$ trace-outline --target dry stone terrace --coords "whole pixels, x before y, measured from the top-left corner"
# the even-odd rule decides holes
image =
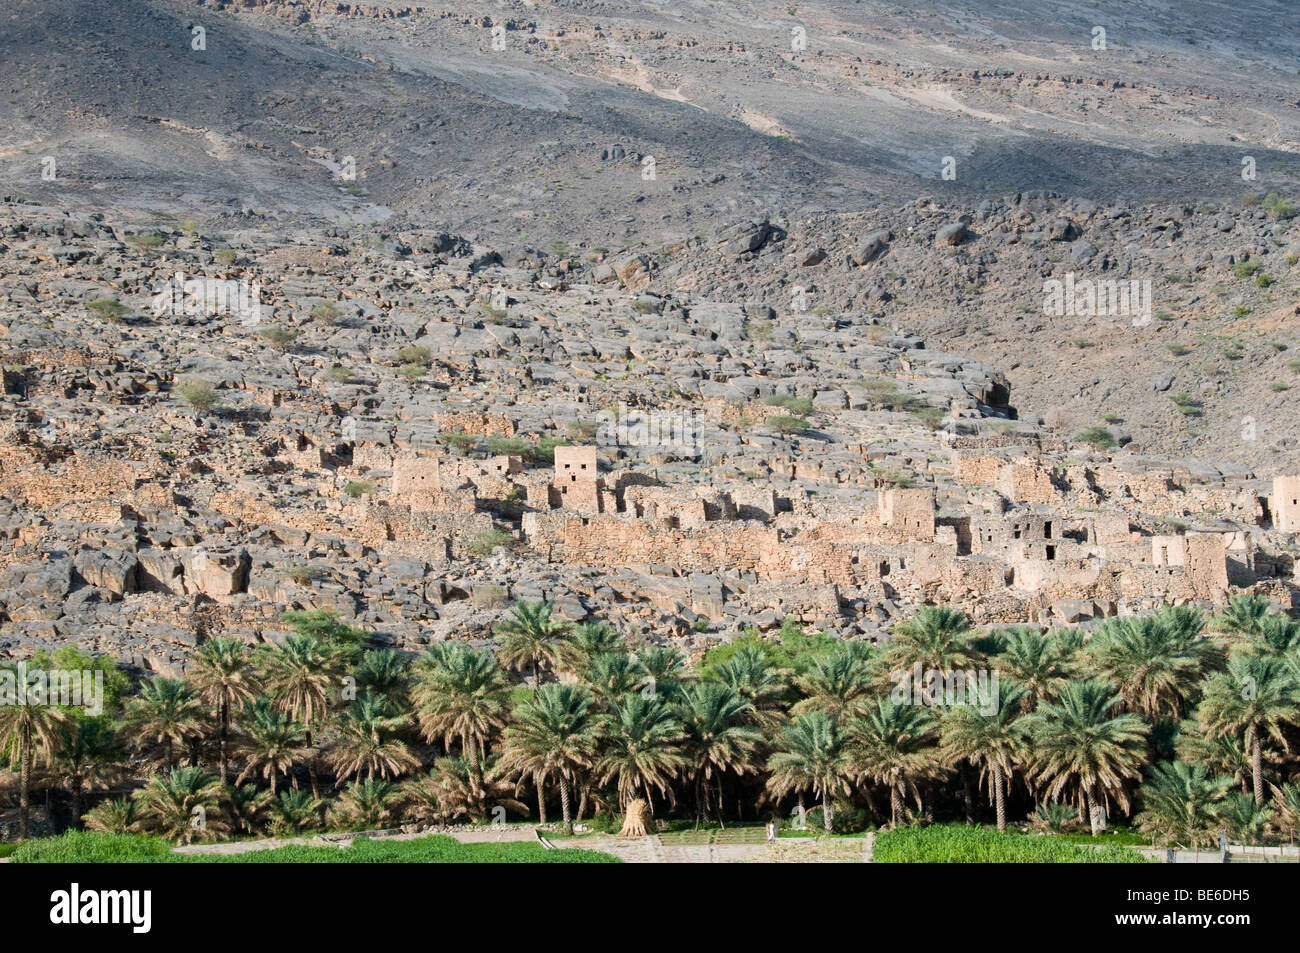
[[[0,654],[17,658],[70,641],[152,672],[179,673],[202,634],[219,631],[255,642],[281,638],[285,609],[329,608],[404,650],[447,638],[483,640],[511,600],[550,599],[565,619],[608,618],[628,636],[701,650],[753,626],[768,632],[790,617],[848,638],[878,639],[922,602],[959,602],[977,624],[1079,624],[1168,602],[1219,605],[1232,590],[1256,590],[1294,607],[1300,476],[1094,449],[1040,425],[1033,409],[1014,406],[1014,380],[969,358],[927,348],[923,339],[872,314],[849,311],[789,312],[762,303],[641,290],[640,260],[546,272],[505,266],[496,251],[438,231],[299,230],[284,238],[253,230],[152,232],[143,240],[129,224],[10,202],[0,234]],[[180,276],[256,284],[262,308],[256,318],[205,308],[154,313],[157,287]],[[197,380],[211,385],[211,406],[183,397]]]

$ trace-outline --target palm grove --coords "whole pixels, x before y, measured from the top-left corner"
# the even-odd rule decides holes
[[[1191,845],[1210,842],[1224,827],[1241,840],[1294,836],[1300,809],[1292,743],[1300,738],[1300,625],[1258,596],[1237,596],[1213,619],[1188,606],[1111,619],[1092,632],[1014,627],[977,633],[954,607],[923,606],[882,644],[840,641],[787,623],[775,638],[747,635],[712,650],[693,667],[671,646],[628,647],[611,625],[561,623],[546,603],[519,603],[495,630],[495,651],[456,641],[435,642],[418,658],[370,644],[367,634],[322,611],[286,613],[293,632],[278,643],[253,647],[226,637],[209,638],[195,650],[184,679],[148,677],[135,686],[109,662],[66,649],[46,664],[92,664],[109,671],[110,707],[99,717],[49,705],[0,705],[0,742],[13,768],[5,792],[18,802],[19,837],[27,836],[33,794],[63,799],[73,823],[108,832],[144,831],[180,841],[256,834],[534,817],[543,824],[556,806],[565,832],[578,820],[616,815],[640,797],[654,813],[709,823],[801,815],[837,831],[931,820],[940,813],[1007,827],[1009,818],[1056,830],[1083,823],[1097,809],[1127,817],[1152,839]],[[899,701],[897,672],[994,670],[996,696],[937,706]]]

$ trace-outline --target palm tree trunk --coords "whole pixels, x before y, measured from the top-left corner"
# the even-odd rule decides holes
[[[992,767],[992,781],[994,789],[997,829],[1001,834],[1006,832],[1006,818],[1002,771],[1000,764],[994,763]]]
[[[717,781],[717,794],[718,820],[720,828],[725,829],[725,823],[723,819],[723,799],[722,776],[720,771]]]
[[[900,800],[896,786],[891,785],[890,792],[891,821],[890,824],[891,828],[896,828],[900,811]]]
[[[965,804],[965,819],[968,824],[975,824],[975,811],[976,793],[973,788],[969,762],[964,759],[960,765],[960,774],[963,787],[963,797]]]
[[[1264,802],[1262,772],[1262,753],[1259,741],[1257,724],[1251,724],[1249,731],[1249,741],[1254,799],[1257,805],[1262,806]]]
[[[228,774],[227,742],[228,734],[229,716],[228,703],[223,700],[219,706],[219,763],[220,777],[223,784],[227,781]]]
[[[73,780],[72,799],[74,818],[74,825],[80,825],[83,812],[83,781],[81,775],[77,774]]]
[[[273,802],[277,795],[277,772],[273,767],[270,773],[270,790],[271,798]]]
[[[535,703],[538,700],[539,694],[539,669],[538,660],[534,657],[532,666],[533,670],[533,699]]]
[[[539,823],[543,825],[547,824],[544,785],[543,780],[540,776],[536,778],[536,784],[538,801]]]
[[[31,730],[29,725],[24,724],[20,736],[20,804],[19,839],[24,840],[28,837],[29,829],[30,795],[29,790],[32,761],[31,750]]]
[[[833,824],[833,810],[829,788],[829,785],[823,788],[822,799],[824,823],[824,827],[827,833],[832,832]]]
[[[560,786],[563,827],[565,834],[573,835],[573,822],[570,810],[570,794],[568,778],[562,773],[559,780]]]
[[[315,754],[311,730],[308,727],[305,731],[305,736],[307,748],[307,764],[312,795],[313,799],[317,800],[320,798],[319,787],[319,783],[316,770],[315,759]]]

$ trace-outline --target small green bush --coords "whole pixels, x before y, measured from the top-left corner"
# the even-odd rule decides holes
[[[322,300],[315,303],[308,314],[313,320],[325,324],[335,324],[344,316],[344,310],[334,301]]]
[[[485,556],[490,554],[496,547],[506,545],[512,540],[511,534],[497,527],[493,527],[479,532],[470,543],[468,548],[471,553],[478,556]]]
[[[325,570],[318,566],[303,564],[298,564],[286,568],[283,572],[284,577],[300,585],[305,585],[322,578],[326,575]]]
[[[432,355],[431,351],[428,347],[411,345],[400,349],[397,353],[397,358],[400,363],[406,365],[418,365],[426,367],[431,363]]]
[[[116,299],[102,298],[87,303],[87,308],[101,318],[114,323],[121,323],[130,313],[130,309]]]
[[[783,415],[768,416],[765,423],[783,434],[791,434],[809,428],[809,421],[801,416]]]
[[[298,330],[275,325],[260,330],[259,336],[275,349],[284,352],[292,348],[298,336]]]
[[[766,405],[783,407],[795,416],[805,416],[813,411],[813,403],[811,398],[805,397],[798,397],[788,394],[775,394],[768,397],[765,401]]]
[[[349,481],[344,488],[344,493],[353,498],[358,498],[364,495],[370,494],[375,491],[375,485],[369,481]]]
[[[200,413],[206,413],[216,405],[217,397],[212,385],[204,379],[193,379],[182,384],[176,391],[179,397],[193,409]]]
[[[1082,430],[1076,435],[1076,439],[1098,450],[1112,449],[1118,446],[1118,441],[1112,432],[1108,429],[1099,425],[1089,427]]]
[[[1282,198],[1276,193],[1268,193],[1261,202],[1261,206],[1272,219],[1283,220],[1295,217],[1296,213],[1293,203]]]

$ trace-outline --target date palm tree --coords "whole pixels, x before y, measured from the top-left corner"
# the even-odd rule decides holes
[[[531,668],[533,679],[533,692],[536,699],[542,668],[554,668],[559,658],[561,640],[571,628],[569,624],[552,618],[552,606],[545,601],[517,603],[512,609],[510,617],[495,627],[495,633],[505,639],[497,655],[502,663],[518,671]]]
[[[277,797],[277,780],[280,773],[290,773],[302,756],[303,730],[289,715],[279,710],[265,697],[245,706],[242,725],[246,738],[243,747],[247,765],[235,781],[240,786],[250,775],[268,778],[272,801]]]
[[[265,791],[259,791],[255,784],[247,784],[227,790],[226,800],[230,816],[238,830],[251,835],[262,829],[267,823],[271,813],[272,794]]]
[[[1271,824],[1275,813],[1272,808],[1258,803],[1249,795],[1234,792],[1226,796],[1221,812],[1221,816],[1231,838],[1245,844],[1259,844]]]
[[[1055,633],[1042,633],[1030,627],[1019,626],[1003,630],[1000,634],[1002,648],[992,661],[1003,677],[1009,679],[1024,689],[1021,699],[1022,709],[1027,712],[1036,707],[1041,700],[1052,697],[1069,678],[1071,653],[1067,651]]]
[[[1282,614],[1268,615],[1260,621],[1257,631],[1249,635],[1242,645],[1243,650],[1259,655],[1284,656],[1288,653],[1295,654],[1300,648],[1300,623]]]
[[[60,737],[56,752],[54,767],[63,784],[67,786],[71,794],[73,817],[79,820],[84,812],[84,792],[107,788],[122,772],[119,740],[107,717],[69,717],[58,727]]]
[[[621,697],[645,686],[647,673],[637,658],[622,650],[595,656],[581,677],[602,707],[607,709]]]
[[[721,779],[729,772],[742,776],[755,771],[754,756],[763,739],[763,733],[746,719],[751,704],[742,698],[731,688],[719,682],[703,682],[687,686],[682,690],[681,719],[684,729],[683,753],[693,771],[698,827],[706,810],[710,782],[715,780],[717,788],[717,818],[722,825]]]
[[[226,830],[226,824],[220,813],[222,792],[222,782],[199,767],[173,767],[169,773],[151,776],[145,787],[134,793],[141,826],[144,830],[175,842],[189,844],[193,838],[204,839],[218,836]]]
[[[319,826],[325,803],[302,790],[282,790],[271,801],[271,831],[277,835],[291,835]]]
[[[397,820],[407,798],[403,788],[381,778],[369,777],[349,783],[338,801],[334,804],[331,812],[339,825],[349,830],[375,830],[389,827]]]
[[[968,669],[983,661],[974,644],[975,639],[965,615],[959,610],[949,607],[921,604],[911,618],[895,626],[892,636],[885,646],[882,659],[889,672],[909,671],[917,667],[944,672]]]
[[[1218,828],[1225,795],[1233,780],[1225,775],[1213,775],[1207,765],[1175,761],[1157,764],[1148,771],[1148,779],[1140,789],[1142,808],[1135,819],[1137,828],[1167,843],[1180,839],[1190,847],[1214,843]]]
[[[1246,594],[1231,595],[1223,612],[1212,620],[1213,630],[1228,634],[1250,637],[1258,635],[1263,621],[1267,616],[1271,601],[1266,596],[1256,593]]]
[[[364,693],[354,701],[338,720],[328,750],[327,760],[339,779],[365,776],[366,780],[396,778],[419,767],[420,761],[398,735],[409,719],[408,715],[388,716],[383,703]]]
[[[643,690],[648,689],[658,693],[670,702],[676,702],[680,700],[683,687],[691,678],[680,651],[674,646],[651,646],[640,650],[636,655],[645,675]]]
[[[125,709],[124,732],[133,739],[137,747],[151,746],[162,751],[162,767],[169,772],[175,765],[175,748],[201,733],[203,724],[203,710],[197,694],[185,681],[154,676],[142,683],[136,696],[128,702]]]
[[[1213,641],[1198,638],[1204,622],[1200,611],[1185,607],[1167,607],[1145,616],[1127,616],[1106,620],[1088,646],[1087,653],[1099,674],[1117,686],[1127,708],[1149,719],[1161,716],[1176,718],[1196,691],[1205,666],[1212,663],[1218,648]]]
[[[107,799],[80,817],[85,829],[94,832],[116,834],[136,833],[140,830],[136,799],[128,798]]]
[[[505,724],[508,712],[508,685],[504,674],[491,653],[457,642],[445,642],[431,648],[422,664],[419,679],[412,692],[418,726],[427,742],[440,738],[448,750],[453,739],[459,740],[462,754],[481,785],[483,779],[482,763],[491,739]]]
[[[1290,782],[1279,787],[1273,785],[1274,802],[1279,819],[1280,826],[1289,836],[1289,840],[1294,844],[1296,831],[1300,826],[1300,782]]]
[[[1243,793],[1251,790],[1252,767],[1250,754],[1242,737],[1236,734],[1215,734],[1193,718],[1184,720],[1180,725],[1175,746],[1176,759],[1192,764],[1204,763],[1213,775],[1228,775]]]
[[[566,670],[575,675],[580,675],[586,671],[594,658],[600,655],[621,650],[623,646],[617,631],[606,622],[599,621],[590,623],[581,623],[572,627],[569,638],[558,644],[559,664]]]
[[[598,738],[596,718],[592,712],[593,699],[586,689],[578,685],[552,683],[543,687],[534,701],[520,704],[503,736],[500,768],[506,775],[532,776],[542,799],[543,785],[554,776],[560,787],[562,817],[565,833],[573,833],[571,793],[576,773],[594,763]]]
[[[246,646],[233,638],[218,637],[204,643],[192,654],[192,670],[189,677],[200,698],[214,708],[218,724],[219,776],[224,782],[228,776],[228,743],[232,712],[253,699],[259,690],[257,674]]]
[[[868,645],[861,642],[845,642],[839,644],[830,652],[816,658],[806,673],[796,679],[796,686],[805,697],[794,705],[791,711],[795,715],[819,710],[836,720],[844,720],[865,712],[869,706],[875,680]]]
[[[1081,821],[1088,822],[1091,806],[1103,806],[1113,799],[1126,811],[1131,808],[1127,782],[1140,776],[1141,766],[1146,758],[1147,725],[1133,713],[1114,713],[1122,701],[1110,684],[1096,679],[1072,682],[1063,687],[1057,700],[1042,703],[1036,711],[1025,717],[1030,734],[1031,772],[1035,781],[1044,785],[1046,796],[1057,801],[1064,792],[1072,792],[1076,795]]]
[[[625,810],[629,801],[642,794],[653,812],[655,790],[673,800],[672,782],[676,773],[686,762],[681,750],[682,727],[661,695],[632,692],[615,701],[601,726],[604,741],[596,768],[602,785],[616,778],[621,808]]]
[[[328,716],[332,707],[341,699],[341,667],[337,658],[322,641],[313,635],[288,635],[280,644],[271,647],[265,658],[265,687],[277,708],[303,726],[308,747],[313,744],[313,732]]]
[[[319,797],[319,786],[316,769],[315,736],[341,698],[343,659],[316,635],[291,634],[265,654],[265,688],[279,711],[287,715],[303,727],[307,763],[313,797]]]
[[[1257,656],[1239,652],[1230,657],[1227,671],[1214,673],[1207,679],[1201,704],[1197,711],[1197,718],[1213,736],[1233,734],[1242,737],[1251,761],[1253,794],[1257,805],[1264,805],[1263,753],[1262,746],[1264,737],[1270,737],[1289,750],[1284,728],[1300,721],[1300,700],[1295,677],[1283,659]]]
[[[510,810],[527,816],[527,807],[514,797],[514,786],[505,779],[507,774],[494,759],[473,767],[465,758],[445,757],[437,759],[429,773],[423,777],[406,782],[404,788],[410,800],[413,815],[418,820],[445,823],[466,817],[478,823],[501,816]]]
[[[37,765],[51,763],[59,749],[61,739],[60,730],[69,717],[65,711],[53,706],[24,703],[0,705],[0,751],[7,751],[12,764],[17,764],[19,775],[19,838],[24,839],[28,836],[30,815],[30,791],[32,772]]]
[[[877,698],[861,717],[849,723],[849,760],[857,775],[867,781],[885,786],[890,794],[891,825],[897,825],[901,817],[904,800],[910,792],[919,812],[923,806],[918,782],[935,778],[942,774],[937,747],[937,720],[926,706],[896,704],[891,698]]]
[[[749,703],[745,716],[752,723],[765,732],[772,732],[780,722],[781,707],[788,690],[788,685],[781,671],[769,661],[767,654],[759,645],[745,644],[723,663],[706,673],[706,677],[714,679],[730,688],[743,700]]]
[[[794,792],[810,791],[822,800],[824,828],[828,833],[833,829],[833,797],[849,793],[851,780],[856,773],[847,754],[845,740],[835,720],[822,711],[813,711],[796,717],[785,725],[775,742],[775,749],[766,762],[769,775],[766,784],[767,790],[778,798]]]
[[[995,812],[998,832],[1006,831],[1005,795],[1009,790],[1013,773],[1025,758],[1025,732],[1019,718],[1027,691],[1013,682],[1000,679],[995,688],[990,684],[985,688],[992,697],[975,697],[974,703],[949,709],[941,718],[940,756],[951,764],[965,759],[981,768],[980,782],[987,781]]]
[[[409,708],[409,692],[411,681],[410,662],[407,656],[395,649],[381,648],[365,650],[353,673],[357,689],[387,702],[387,707],[391,714]]]

